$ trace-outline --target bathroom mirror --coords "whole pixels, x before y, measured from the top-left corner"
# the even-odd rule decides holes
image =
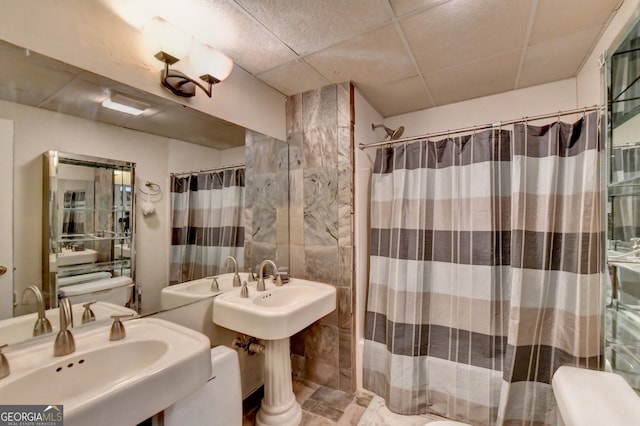
[[[609,56],[605,72],[608,97],[608,133],[607,137],[608,163],[607,211],[608,215],[607,244],[607,261],[610,279],[606,294],[605,325],[604,329],[605,369],[622,375],[636,391],[640,392],[640,136],[640,58],[640,23],[636,22]]]
[[[22,304],[21,295],[25,288],[31,285],[41,286],[43,272],[41,254],[44,246],[42,234],[43,152],[54,149],[86,156],[136,163],[135,173],[131,175],[131,194],[135,197],[136,191],[149,180],[159,184],[162,190],[160,197],[153,200],[155,213],[144,217],[136,208],[130,219],[130,231],[136,219],[135,273],[135,280],[143,289],[142,315],[152,314],[160,309],[160,291],[168,282],[169,234],[169,177],[172,172],[181,173],[246,162],[246,182],[248,195],[245,215],[253,231],[245,231],[245,266],[276,256],[279,265],[288,266],[288,250],[275,247],[288,243],[288,221],[287,178],[288,168],[286,143],[205,114],[178,103],[139,90],[71,66],[37,53],[0,41],[0,60],[3,64],[3,72],[0,76],[0,117],[14,122],[14,164],[13,183],[6,180],[0,183],[7,195],[13,193],[14,250],[13,312],[3,312],[4,317],[30,315],[36,310],[33,296],[28,296],[27,304]],[[137,118],[127,117],[96,106],[95,98],[103,95],[106,88],[140,99],[152,106],[152,111]],[[126,258],[134,243],[132,239],[127,251],[127,241],[113,242],[113,256]],[[128,184],[123,180],[119,187],[113,186],[125,198]],[[124,232],[117,216],[113,232]],[[0,343],[6,342],[0,331]]]
[[[114,293],[113,298],[117,298],[117,293],[121,293],[121,300],[112,300],[119,305],[136,309],[135,291],[131,291],[135,281],[135,214],[135,163],[56,151],[49,151],[43,154],[43,242],[42,247],[43,271],[42,290],[47,302],[46,309],[58,307],[58,297],[67,296],[74,303],[89,301],[98,287],[103,292]]]

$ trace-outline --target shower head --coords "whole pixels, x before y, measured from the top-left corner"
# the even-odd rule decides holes
[[[395,130],[391,129],[387,127],[382,124],[376,125],[372,123],[372,130],[374,130],[377,128],[382,127],[385,129],[386,135],[391,140],[395,140],[399,139],[402,135],[404,131],[404,127],[402,126],[399,127]]]

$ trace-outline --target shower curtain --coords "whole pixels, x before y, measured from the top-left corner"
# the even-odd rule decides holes
[[[554,370],[565,364],[598,369],[600,357],[600,288],[603,270],[601,209],[602,185],[600,180],[601,160],[599,114],[590,114],[573,124],[557,122],[547,126],[515,125],[513,131],[493,130],[432,142],[426,140],[377,150],[372,180],[370,278],[365,328],[364,387],[383,397],[391,410],[401,414],[434,413],[476,425],[555,425],[555,405],[550,385]]]
[[[196,173],[182,177],[171,175],[171,214],[172,232],[170,254],[170,284],[175,284],[225,272],[223,262],[228,255],[237,258],[239,269],[244,265],[244,222],[245,168],[232,168],[218,171]]]

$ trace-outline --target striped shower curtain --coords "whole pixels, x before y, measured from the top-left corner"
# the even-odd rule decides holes
[[[228,255],[236,258],[240,271],[244,263],[244,224],[245,168],[233,168],[218,171],[196,173],[186,176],[171,175],[171,215],[172,231],[170,253],[170,284],[175,284],[225,272],[223,262]]]
[[[599,114],[593,113],[572,124],[558,122],[547,126],[515,125],[513,131],[491,130],[435,142],[425,141],[378,149],[372,178],[370,279],[366,317],[364,359],[364,387],[383,397],[391,410],[401,414],[433,413],[478,425],[555,425],[555,405],[550,385],[553,373],[562,364],[598,369],[600,360],[602,244],[600,160],[601,156]]]

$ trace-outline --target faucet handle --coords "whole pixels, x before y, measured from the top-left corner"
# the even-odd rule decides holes
[[[84,307],[84,311],[82,316],[81,323],[83,324],[91,322],[96,321],[95,313],[91,310],[90,306],[96,303],[96,300],[94,300],[89,302],[82,305]]]
[[[212,291],[216,291],[216,292],[220,290],[219,288],[219,284],[217,279],[218,278],[214,276],[212,279],[212,281],[210,289]]]
[[[240,297],[243,298],[247,298],[249,297],[249,293],[247,285],[247,281],[243,281],[242,286],[240,292]]]
[[[0,345],[0,379],[7,377],[10,373],[10,369],[8,361],[6,357],[2,351],[6,346],[7,348],[7,344],[4,344]]]
[[[111,327],[109,341],[115,341],[120,340],[126,337],[126,332],[123,323],[121,322],[121,318],[132,317],[133,315],[132,313],[128,314],[112,315],[111,317],[114,321]]]

